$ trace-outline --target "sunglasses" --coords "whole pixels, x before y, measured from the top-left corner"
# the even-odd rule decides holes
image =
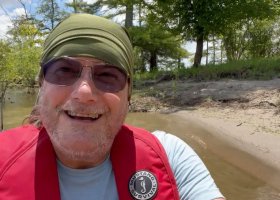
[[[48,82],[54,84],[61,86],[68,86],[72,85],[80,78],[82,71],[85,66],[79,61],[86,60],[89,64],[90,60],[64,56],[66,57],[59,57],[51,60],[46,63],[41,65],[43,72],[44,79]],[[108,92],[113,93],[117,92],[121,90],[125,87],[126,83],[129,79],[125,71],[113,65],[105,63],[98,64],[92,63],[91,68],[91,77],[94,84],[96,88],[104,92]]]

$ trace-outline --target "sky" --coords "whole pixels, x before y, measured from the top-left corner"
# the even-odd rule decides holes
[[[16,0],[0,0],[0,25],[1,23],[0,30],[0,38],[3,38],[8,28],[8,27],[12,25],[11,22],[10,18],[12,18],[16,16],[24,14],[24,10]]]
[[[24,10],[23,6],[19,3],[19,0],[0,0],[0,25],[1,23],[0,30],[0,38],[6,37],[5,36],[5,35],[8,29],[8,27],[12,25],[11,20],[11,18],[13,18],[17,16],[24,15]],[[28,14],[35,14],[38,6],[41,0],[20,0],[25,4]],[[64,4],[70,2],[72,2],[72,0],[58,0],[57,3],[58,1],[60,7],[63,8]],[[85,0],[83,1],[89,3],[93,3],[97,0]],[[120,22],[124,20],[121,19],[115,19],[116,22]]]
[[[20,4],[18,0],[0,0],[0,39],[6,37],[6,33],[8,29],[8,28],[12,26],[11,19],[12,18],[22,15],[24,15],[24,9],[22,5]],[[25,4],[28,14],[33,14],[36,12],[36,8],[38,7],[40,0],[20,0]],[[194,53],[195,51],[195,43],[192,43],[188,42],[185,46],[185,47],[190,53]],[[56,2],[60,2],[60,6],[63,7],[64,3],[71,2],[73,1],[71,0],[60,0]],[[186,59],[184,59],[184,63],[188,66],[192,64]],[[96,1],[97,0],[84,0],[85,2],[92,3]],[[114,20],[118,22],[123,21],[120,19],[116,19]]]

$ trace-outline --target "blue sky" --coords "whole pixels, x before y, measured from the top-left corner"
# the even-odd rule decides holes
[[[1,23],[0,30],[0,38],[6,37],[5,36],[5,34],[8,28],[8,27],[12,25],[10,19],[20,15],[24,15],[24,9],[22,5],[20,4],[18,0],[0,0],[0,25]],[[38,6],[41,0],[20,0],[25,4],[26,8],[26,9],[29,14],[35,14]],[[64,7],[65,3],[72,2],[72,0],[57,0],[57,3],[58,1],[60,7]],[[84,0],[84,2],[92,3],[96,1],[97,0]]]

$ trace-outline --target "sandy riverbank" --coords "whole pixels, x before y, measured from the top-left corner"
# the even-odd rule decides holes
[[[206,82],[187,82],[181,81],[175,83],[171,81],[148,86],[136,92],[132,99],[131,110],[146,112],[152,111],[170,113],[193,121],[208,131],[210,135],[226,142],[224,146],[217,147],[214,142],[209,148],[222,157],[237,166],[269,182],[280,189],[280,79],[265,81],[239,81],[233,80]],[[247,163],[247,156],[252,156],[257,159]],[[266,165],[258,165],[260,161]]]
[[[214,153],[224,160],[254,176],[266,182],[280,190],[280,150],[279,146],[280,142],[280,136],[275,134],[256,132],[256,127],[246,123],[245,121],[241,127],[240,122],[232,120],[229,117],[226,119],[219,118],[214,114],[218,112],[211,110],[200,109],[193,111],[181,111],[171,114],[192,122],[202,129],[206,134],[192,138],[205,149]]]

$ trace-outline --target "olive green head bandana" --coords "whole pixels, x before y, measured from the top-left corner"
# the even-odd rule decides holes
[[[128,35],[124,28],[113,22],[104,18],[88,14],[73,14],[57,25],[54,30],[50,33],[45,42],[43,54],[41,59],[41,63],[45,63],[56,57],[65,56],[87,56],[99,59],[125,70],[130,79],[130,90],[129,96],[131,95],[132,83],[133,52],[132,46]]]

